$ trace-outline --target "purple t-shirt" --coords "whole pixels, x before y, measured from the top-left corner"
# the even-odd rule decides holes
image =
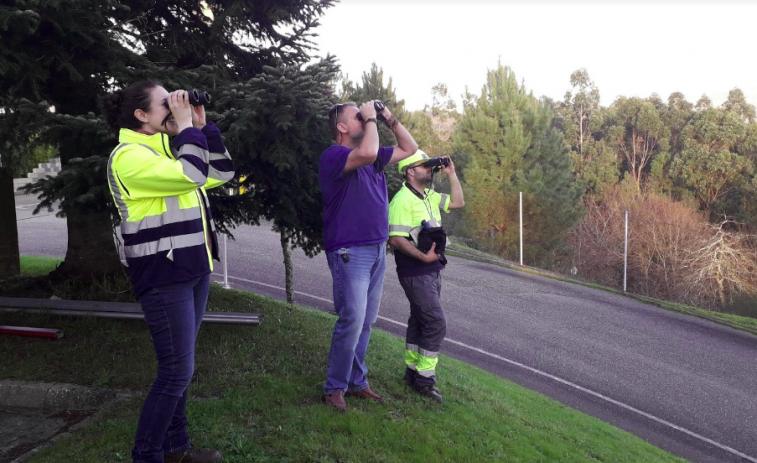
[[[348,172],[344,170],[351,149],[340,145],[332,145],[322,153],[319,166],[319,177],[324,206],[323,214],[324,230],[324,242],[327,253],[343,247],[381,243],[388,240],[388,210],[387,187],[384,169],[392,157],[394,147],[380,147],[375,163]]]

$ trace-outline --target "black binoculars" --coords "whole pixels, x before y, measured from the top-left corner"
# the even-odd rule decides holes
[[[447,157],[434,157],[420,165],[427,167],[431,167],[436,173],[440,170],[442,166],[447,167],[450,165],[450,159]]]
[[[195,106],[201,106],[209,104],[211,101],[211,95],[208,93],[203,91],[199,91],[195,89],[187,90],[190,105]],[[169,109],[167,100],[163,100],[163,106]]]
[[[381,112],[385,108],[385,104],[389,102],[391,100],[387,100],[383,102],[379,100],[374,100],[374,107],[377,113],[377,119],[381,121],[386,121],[386,119]],[[357,116],[357,117],[359,121],[364,122],[363,119],[362,114],[358,111]]]

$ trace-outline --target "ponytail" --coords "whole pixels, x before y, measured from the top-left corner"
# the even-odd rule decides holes
[[[132,84],[125,88],[106,94],[101,100],[101,108],[106,121],[112,130],[117,131],[122,128],[135,130],[142,127],[142,122],[137,119],[134,114],[135,110],[140,109],[148,113],[150,109],[151,98],[150,91],[154,88],[162,84],[154,80],[147,80]]]

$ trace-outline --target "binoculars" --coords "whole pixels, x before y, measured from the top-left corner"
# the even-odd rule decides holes
[[[425,167],[432,167],[434,172],[438,172],[442,166],[447,167],[450,165],[450,159],[447,157],[434,157],[425,162],[421,165]]]
[[[193,106],[201,106],[209,104],[211,101],[211,95],[208,93],[203,91],[199,91],[195,89],[187,90],[188,94],[189,103]],[[167,100],[163,100],[163,106],[169,109]]]
[[[377,119],[381,121],[386,121],[386,119],[381,113],[382,110],[385,109],[385,104],[389,102],[389,100],[387,100],[383,102],[379,100],[374,100],[374,107],[377,113]],[[358,112],[357,117],[359,121],[364,122],[363,118],[360,112]]]

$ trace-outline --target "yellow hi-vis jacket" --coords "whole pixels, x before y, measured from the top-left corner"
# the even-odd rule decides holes
[[[217,127],[210,121],[203,129],[187,128],[172,140],[165,134],[148,135],[122,128],[119,135],[119,144],[110,155],[107,172],[110,190],[122,220],[121,227],[126,259],[129,266],[134,293],[138,297],[146,290],[156,287],[185,282],[208,274],[213,270],[212,259],[219,260],[216,231],[205,189],[219,186],[230,180],[234,175],[233,164]]]

